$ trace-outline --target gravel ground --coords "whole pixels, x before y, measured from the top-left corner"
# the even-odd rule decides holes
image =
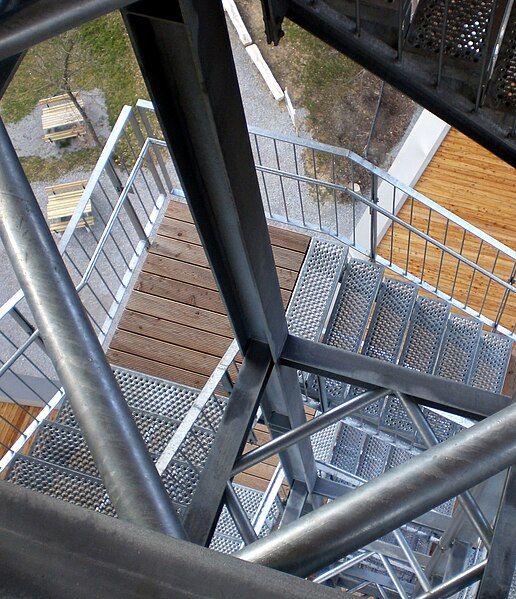
[[[91,143],[84,137],[72,139],[70,145],[66,147],[60,147],[56,144],[44,141],[41,124],[41,107],[37,106],[31,113],[16,123],[7,124],[7,128],[19,157],[30,156],[38,156],[42,158],[55,157],[87,147],[91,147]],[[98,136],[102,139],[107,139],[110,131],[105,100],[102,90],[92,90],[87,92],[81,92],[80,96],[84,102],[85,109],[93,124]]]

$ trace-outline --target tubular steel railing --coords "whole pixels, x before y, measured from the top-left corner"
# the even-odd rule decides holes
[[[172,184],[173,170],[161,142],[149,136],[153,115],[147,114],[145,110],[127,106],[122,109],[70,221],[58,242],[58,247],[99,339],[106,349],[135,274],[150,243],[150,239],[165,208]],[[1,422],[11,431],[12,444],[1,448],[0,472],[4,470],[41,424],[59,404],[64,395],[57,376],[48,358],[21,289],[0,307],[0,400],[14,403],[21,409],[23,418],[11,416],[5,410],[0,417]],[[85,216],[91,204],[93,209],[94,224],[87,224]]]
[[[351,151],[303,139],[275,134],[255,128],[249,130],[267,217],[273,220],[323,234],[339,240],[398,274],[418,284],[425,289],[508,336],[515,338],[516,288],[514,284],[516,261],[515,251]]]

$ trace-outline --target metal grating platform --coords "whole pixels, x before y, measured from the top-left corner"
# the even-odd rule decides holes
[[[496,4],[495,0],[470,0],[466,2],[450,2],[448,6],[444,53],[447,56],[472,62],[479,62],[482,57],[486,41],[487,27]],[[409,30],[408,41],[410,46],[433,54],[439,53],[446,4],[445,0],[420,0]]]
[[[317,239],[312,239],[309,250],[305,259],[288,307],[286,316],[289,330],[291,334],[314,341],[319,340],[329,308],[345,263],[347,252],[347,246],[333,244]]]
[[[474,320],[452,315],[448,321],[446,331],[435,370],[435,374],[442,377],[464,383],[469,383],[477,347],[480,337],[482,327],[479,322]]]

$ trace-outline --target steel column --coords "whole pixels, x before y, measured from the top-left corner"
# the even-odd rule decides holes
[[[308,575],[342,556],[349,554],[501,471],[516,462],[516,439],[513,432],[516,426],[516,403],[414,458],[404,464],[361,486],[348,495],[343,496],[249,546],[236,553],[238,557],[302,576]]]
[[[334,591],[301,579],[240,561],[230,556],[146,530],[114,518],[107,517],[86,509],[63,502],[9,483],[0,481],[0,584],[0,596],[15,599],[26,599],[30,597],[51,597],[55,599],[129,599],[156,598],[191,599],[195,597],[227,597],[261,599],[312,599],[335,598]],[[354,599],[344,591],[337,596],[343,599]]]
[[[476,599],[496,599],[508,596],[512,581],[515,574],[516,556],[515,530],[516,522],[516,467],[511,467],[508,473],[502,499],[496,520],[492,545],[488,555],[488,559]]]
[[[266,421],[279,418],[288,430],[306,421],[296,373],[276,364],[288,333],[280,290],[257,178],[223,10],[221,3],[196,0],[180,0],[166,3],[139,2],[123,11],[126,25],[168,146],[171,151],[191,212],[241,350],[245,352],[251,339],[267,344],[275,363],[261,404]],[[315,481],[316,471],[310,442],[306,440],[280,455],[287,479],[304,481],[310,491]]]
[[[177,537],[184,536],[179,520],[118,386],[101,347],[51,234],[4,126],[0,120],[0,235],[50,358],[55,368],[107,490],[119,517],[148,528]]]

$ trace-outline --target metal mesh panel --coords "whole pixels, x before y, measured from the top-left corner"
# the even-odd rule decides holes
[[[364,354],[384,361],[393,362],[397,360],[408,321],[413,307],[417,292],[415,285],[391,279],[385,278],[380,288],[374,313],[370,323],[363,350]]]
[[[336,437],[339,423],[335,423],[317,432],[310,437],[314,455],[314,458],[319,461],[326,462],[330,461],[336,441]]]
[[[364,446],[357,472],[357,475],[367,480],[370,480],[377,477],[385,471],[390,448],[390,445],[376,437],[369,437]]]
[[[349,351],[357,351],[364,333],[372,306],[376,297],[383,273],[383,267],[373,263],[357,260],[351,260],[348,264],[336,304],[333,313],[325,342],[330,345],[345,349]]]
[[[358,351],[365,332],[370,313],[376,297],[383,275],[383,267],[374,263],[351,259],[346,268],[341,288],[336,301],[325,338],[326,344],[352,351]],[[326,378],[326,391],[329,397],[340,398],[343,394],[347,385]],[[315,377],[311,377],[311,386],[316,387]]]
[[[210,548],[220,552],[229,554],[234,552],[242,546],[243,540],[239,534],[235,524],[225,505],[221,512],[212,540],[210,544]],[[233,484],[236,493],[251,523],[258,510],[263,496],[263,492],[244,486]],[[270,533],[280,514],[280,511],[277,500],[272,506],[268,514],[265,522],[258,536],[263,537]]]
[[[396,362],[398,357],[412,309],[416,298],[417,290],[415,285],[398,281],[393,279],[386,278],[380,287],[374,312],[370,322],[362,353],[368,356],[390,362]],[[381,399],[366,407],[361,413],[372,415],[379,415],[386,399]],[[355,396],[365,390],[354,386],[350,391],[349,396]]]
[[[475,62],[480,61],[485,46],[487,28],[493,8],[495,4],[494,0],[460,0],[449,3],[444,48],[444,54],[454,58]],[[409,32],[409,43],[414,47],[432,53],[439,53],[442,36],[445,0],[420,0]]]
[[[325,319],[343,267],[347,253],[347,246],[333,244],[317,239],[313,239],[294,290],[286,316],[289,330],[291,334],[314,341],[319,339]]]
[[[13,483],[21,485],[27,488],[67,502],[113,516],[115,512],[113,507],[100,480],[86,476],[74,471],[69,471],[54,465],[18,455],[9,472],[7,479]]]
[[[511,353],[513,342],[509,338],[496,334],[483,332],[480,341],[478,350],[473,368],[470,384],[475,387],[498,393],[502,390],[506,372]]]
[[[188,464],[172,461],[163,473],[161,478],[166,489],[172,500],[176,503],[186,506],[190,503],[199,479],[199,471]]]
[[[516,109],[516,94],[515,90],[516,84],[516,6],[513,6],[512,12],[505,33],[489,88],[489,98],[490,104],[497,108],[503,108],[508,109],[513,113]]]
[[[476,321],[452,315],[448,321],[447,327],[435,372],[439,376],[468,384],[481,331],[481,324]]]

